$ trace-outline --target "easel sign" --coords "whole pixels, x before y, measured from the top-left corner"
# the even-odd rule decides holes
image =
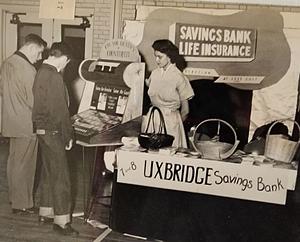
[[[52,1],[46,0],[40,0],[39,18],[54,19],[74,19],[75,9],[75,0],[50,0]]]

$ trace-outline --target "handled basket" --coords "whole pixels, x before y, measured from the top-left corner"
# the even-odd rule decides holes
[[[239,143],[239,140],[237,140],[237,136],[235,131],[231,125],[227,122],[223,120],[219,119],[206,119],[200,123],[192,130],[191,130],[193,134],[191,139],[191,143],[195,150],[200,154],[202,158],[221,160],[225,159],[229,157],[233,154]],[[207,141],[197,141],[195,137],[196,135],[196,130],[201,126],[208,122],[218,122],[218,131],[217,136],[219,136],[220,123],[224,123],[225,125],[229,127],[233,134],[234,138],[234,144],[233,144],[211,140]]]
[[[273,123],[269,128],[266,136],[265,151],[264,153],[265,157],[278,161],[284,162],[286,163],[290,163],[294,157],[296,153],[300,143],[300,127],[298,123],[294,120],[288,119],[282,119],[284,120],[279,120]],[[275,125],[276,124],[280,122],[284,122],[285,121],[289,121],[294,122],[298,130],[298,141],[294,141],[290,140],[282,135],[274,134],[270,134],[272,129]]]
[[[139,134],[138,139],[140,146],[147,149],[153,149],[153,150],[165,147],[172,146],[173,140],[174,140],[174,136],[167,134],[166,126],[165,123],[163,115],[161,111],[158,107],[153,106],[150,112],[149,118],[148,119],[147,126],[145,132]],[[155,132],[154,115],[155,111],[157,111],[158,112],[160,121],[159,122],[159,127],[156,133],[156,130]],[[152,122],[152,126],[153,132],[148,132],[149,127]]]

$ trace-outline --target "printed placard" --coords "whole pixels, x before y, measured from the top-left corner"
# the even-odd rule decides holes
[[[183,72],[185,75],[194,76],[199,76],[216,77],[220,75],[217,73],[215,69],[202,68],[186,67]]]
[[[135,45],[130,42],[130,41],[123,39],[112,39],[114,40],[107,41],[102,47],[100,51],[100,58],[103,59],[114,60],[123,61],[127,61],[140,62],[140,56],[138,50]]]
[[[127,103],[128,97],[130,93],[130,89],[123,86],[111,86],[103,84],[96,84],[95,87],[91,104],[91,106],[96,107],[97,110],[102,111],[108,114],[117,115],[121,116],[124,114]]]
[[[264,78],[264,76],[223,76],[223,75],[219,77],[218,78],[215,82],[218,83],[232,83],[237,84],[235,83],[253,84],[258,84],[262,82]]]
[[[201,159],[189,158],[147,153],[118,150],[117,157],[117,163],[118,171],[117,182],[152,187],[213,195],[265,202],[279,204],[285,204],[288,186],[288,170],[267,167],[249,166],[233,163]]]
[[[255,58],[256,38],[256,30],[254,29],[217,26],[208,26],[192,24],[176,23],[169,27],[169,37],[179,49],[179,54],[185,56],[186,61],[213,61],[250,62]]]
[[[40,0],[39,17],[39,18],[54,19],[74,19],[75,11],[75,0],[50,0],[52,1],[46,0]]]

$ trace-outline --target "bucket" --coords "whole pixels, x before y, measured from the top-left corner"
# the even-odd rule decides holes
[[[237,141],[237,136],[235,131],[231,125],[225,121],[220,119],[206,119],[196,126],[196,128],[191,129],[192,135],[191,139],[190,140],[193,147],[199,154],[203,158],[218,160],[222,160],[227,158],[231,156],[233,154],[237,147],[239,143],[238,139]],[[196,130],[202,125],[207,122],[218,122],[218,127],[217,138],[219,135],[219,131],[220,123],[223,123],[229,127],[233,134],[234,138],[234,144],[227,143],[225,142],[221,142],[218,140],[200,140],[200,141],[196,139]]]
[[[294,157],[296,153],[300,143],[300,128],[299,124],[295,121],[290,119],[285,119],[283,120],[279,120],[273,123],[269,128],[266,137],[265,149],[264,156],[271,159],[282,162],[286,163],[290,163]],[[298,129],[298,137],[299,135],[298,141],[294,141],[290,140],[286,137],[284,135],[278,134],[274,135],[270,134],[271,131],[275,124],[280,122],[284,122],[285,121],[290,121],[295,123]]]

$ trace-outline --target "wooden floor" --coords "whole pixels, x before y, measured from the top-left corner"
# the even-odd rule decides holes
[[[100,241],[100,236],[107,230],[103,228],[94,227],[88,223],[84,223],[82,217],[73,217],[73,227],[80,232],[79,237],[75,238],[60,236],[54,233],[51,225],[39,225],[37,214],[24,216],[12,214],[8,199],[8,191],[6,175],[6,169],[9,141],[0,137],[0,242],[69,242],[73,241],[80,242],[86,242],[95,240]],[[73,189],[74,213],[81,213],[83,210],[83,176],[82,172],[80,148],[76,146],[70,154],[71,160],[71,173]],[[99,198],[92,211],[91,218],[101,225],[109,223],[109,210],[110,200],[109,198],[101,199]],[[129,237],[119,233],[112,231],[101,241],[108,242],[118,242],[116,241],[133,242],[142,241],[144,240]],[[108,196],[111,192],[111,181],[106,179],[106,184],[102,184],[100,192]],[[36,206],[38,206],[38,191],[35,196]]]

